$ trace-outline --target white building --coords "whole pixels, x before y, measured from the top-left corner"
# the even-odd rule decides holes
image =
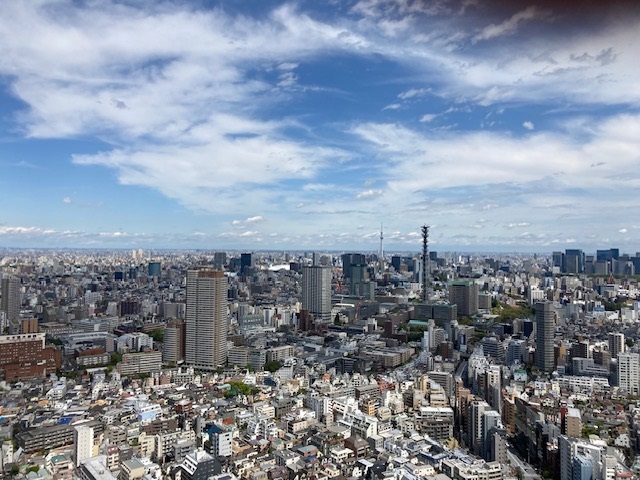
[[[93,456],[94,432],[92,427],[80,425],[75,428],[74,435],[74,443],[75,447],[74,454],[74,462],[78,467],[81,462]]]
[[[636,395],[640,393],[640,354],[636,353],[622,353],[618,355],[618,380],[620,388],[628,393]]]

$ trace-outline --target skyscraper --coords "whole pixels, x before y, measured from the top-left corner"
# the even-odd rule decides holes
[[[553,302],[539,302],[535,304],[536,328],[536,351],[535,355],[537,368],[544,372],[551,372],[554,368],[554,349],[555,313]]]
[[[253,267],[253,261],[252,254],[250,253],[242,253],[240,259],[240,271],[242,275],[246,275],[248,273],[249,269]]]
[[[11,321],[19,318],[21,303],[20,279],[16,277],[7,275],[2,277],[1,286],[0,311],[5,312],[7,321]],[[1,334],[5,332],[0,332]]]
[[[316,320],[325,323],[331,322],[331,290],[332,272],[330,267],[314,266],[307,266],[303,268],[302,277],[302,309],[307,311],[313,315]]]
[[[186,328],[185,359],[186,363],[202,369],[215,369],[226,362],[227,322],[227,296],[228,282],[223,272],[209,269],[189,270],[187,274]]]

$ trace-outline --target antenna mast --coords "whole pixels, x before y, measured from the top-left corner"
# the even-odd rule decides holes
[[[384,270],[384,262],[383,257],[384,253],[383,248],[383,225],[381,222],[380,237],[379,260],[378,261],[379,269],[379,273],[382,274]]]
[[[421,227],[422,233],[422,257],[423,262],[422,269],[422,302],[427,304],[429,297],[429,287],[427,281],[428,278],[430,278],[430,261],[428,251],[428,246],[429,226],[425,225]]]

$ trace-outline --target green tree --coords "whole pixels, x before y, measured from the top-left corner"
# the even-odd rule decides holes
[[[341,326],[342,324],[339,313],[336,313],[334,320],[334,325]]]
[[[118,363],[122,361],[122,354],[119,352],[114,352],[111,354],[110,361],[110,365],[114,365],[114,366]]]
[[[152,337],[155,342],[161,343],[163,342],[164,334],[164,330],[162,329],[156,329],[150,332],[150,336]]]
[[[272,361],[267,362],[264,367],[264,369],[272,373],[276,371],[282,366],[281,362],[276,360],[272,360]]]

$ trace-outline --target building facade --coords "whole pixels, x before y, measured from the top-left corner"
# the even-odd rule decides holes
[[[227,321],[227,298],[228,282],[223,272],[209,269],[200,270],[188,270],[187,275],[186,330],[185,359],[187,363],[197,368],[213,370],[226,363]]]
[[[536,328],[536,352],[535,356],[537,368],[541,371],[546,372],[551,372],[554,368],[554,345],[555,319],[555,312],[553,302],[540,302],[535,304]]]
[[[330,267],[316,266],[308,266],[303,268],[302,277],[302,309],[307,311],[314,316],[316,322],[331,323],[331,289],[332,273]]]

